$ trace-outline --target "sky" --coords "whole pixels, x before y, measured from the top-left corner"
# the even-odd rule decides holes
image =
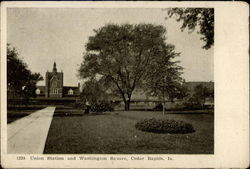
[[[164,26],[167,31],[166,36],[167,38],[166,43],[170,43],[175,45],[175,51],[181,53],[177,59],[180,61],[180,65],[184,68],[183,73],[183,78],[187,81],[213,81],[214,77],[213,68],[213,64],[214,52],[213,47],[208,50],[202,49],[204,42],[200,40],[200,35],[195,32],[188,34],[188,30],[182,32],[180,29],[181,23],[177,22],[173,19],[165,19],[167,12],[161,9],[137,8],[138,9],[114,8],[98,9],[90,8],[8,8],[7,15],[7,42],[17,49],[19,55],[27,64],[29,69],[33,72],[39,72],[44,78],[46,71],[52,71],[53,63],[56,62],[58,71],[63,71],[64,75],[64,85],[73,86],[77,86],[78,82],[81,82],[77,75],[77,71],[80,65],[83,61],[83,54],[85,51],[85,45],[88,41],[88,37],[94,35],[93,30],[101,27],[108,23],[112,23],[121,24],[126,23],[131,24],[150,23]],[[41,81],[37,85],[44,85],[46,81]]]

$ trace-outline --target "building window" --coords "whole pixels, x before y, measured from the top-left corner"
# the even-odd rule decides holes
[[[59,94],[59,89],[51,89],[51,94]]]
[[[74,93],[75,92],[71,89],[69,89],[68,93],[69,95],[73,95]]]

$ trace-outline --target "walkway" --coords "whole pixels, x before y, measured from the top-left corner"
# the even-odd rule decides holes
[[[55,109],[55,107],[47,107],[32,114],[7,125],[7,130],[8,140],[7,142],[8,146],[7,148],[8,154],[20,154],[18,153],[27,154],[41,154],[43,153],[45,144],[50,126],[53,116]]]

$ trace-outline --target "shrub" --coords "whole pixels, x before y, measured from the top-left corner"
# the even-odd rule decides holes
[[[97,104],[92,104],[90,110],[93,112],[100,112],[113,111],[113,105],[109,103],[95,103]]]
[[[150,119],[145,119],[140,121],[135,124],[135,128],[142,131],[157,133],[166,133],[177,134],[181,134],[190,133],[195,131],[192,125],[188,123],[182,122],[184,121],[180,121],[165,119],[158,119],[152,118]]]

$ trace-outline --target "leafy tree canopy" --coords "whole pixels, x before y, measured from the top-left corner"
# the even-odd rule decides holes
[[[95,35],[90,37],[88,42],[86,45],[86,52],[84,55],[84,60],[81,65],[79,71],[80,78],[89,79],[99,76],[101,77],[103,81],[110,84],[111,88],[116,88],[118,91],[125,104],[125,110],[129,110],[129,106],[132,93],[137,86],[141,87],[145,84],[149,84],[153,73],[157,74],[157,76],[167,72],[170,74],[172,73],[167,71],[173,68],[172,70],[178,71],[178,69],[174,69],[175,63],[171,60],[180,54],[174,52],[174,46],[166,43],[166,36],[165,38],[166,31],[164,27],[160,25],[146,24],[140,24],[136,25],[126,24],[119,25],[113,24],[108,24],[94,31]],[[178,76],[177,72],[175,76]]]
[[[22,61],[18,56],[18,53],[14,47],[11,47],[8,43],[7,48],[7,82],[8,90],[10,90],[16,94],[23,97],[27,98],[31,97],[35,97],[35,95],[36,83],[41,80],[43,80],[43,77],[38,73],[33,73],[28,69],[27,64]]]
[[[195,86],[193,95],[188,98],[188,99],[190,106],[201,106],[202,109],[206,101],[206,98],[213,98],[214,96],[214,90],[212,90],[201,84],[200,84],[196,86]]]
[[[212,8],[171,8],[168,12],[168,16],[170,17],[175,16],[175,17],[178,22],[181,21],[183,22],[181,29],[182,31],[187,28],[188,29],[192,32],[194,31],[197,26],[198,28],[198,33],[201,34],[201,39],[206,43],[203,47],[204,49],[208,49],[212,47],[214,44],[214,9]]]
[[[181,76],[182,74],[182,70],[183,68],[177,64],[179,62],[170,62],[168,61],[167,63],[162,60],[161,62],[159,59],[159,63],[155,64],[153,70],[150,72],[148,74],[145,85],[145,88],[150,95],[152,96],[156,96],[165,97],[169,100],[173,101],[174,98],[182,98],[186,96],[187,90],[183,87],[184,80]]]
[[[99,103],[99,102],[107,99],[108,95],[107,90],[103,84],[99,78],[99,80],[95,79],[91,79],[87,81],[86,81],[84,85],[80,96],[81,100],[85,103],[88,101],[91,104],[95,104]]]

